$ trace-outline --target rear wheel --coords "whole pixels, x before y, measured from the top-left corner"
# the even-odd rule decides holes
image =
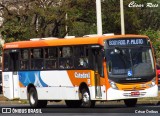
[[[124,102],[127,107],[135,107],[137,103],[137,99],[125,99]]]
[[[31,107],[46,107],[47,105],[47,101],[45,100],[38,100],[37,92],[35,88],[32,87],[29,91],[29,102]]]
[[[94,107],[95,105],[95,101],[92,101],[90,95],[89,90],[85,88],[83,88],[82,91],[82,106],[85,107]]]

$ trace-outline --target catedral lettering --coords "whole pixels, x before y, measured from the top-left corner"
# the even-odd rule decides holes
[[[155,97],[158,95],[158,78],[155,71],[156,69],[156,62],[154,56],[154,52],[149,37],[142,35],[135,35],[120,35],[85,37],[87,36],[67,39],[65,38],[58,39],[52,38],[37,39],[37,41],[22,41],[16,42],[16,47],[14,42],[6,43],[3,48],[3,76],[2,74],[3,95],[11,100],[15,99],[28,100],[31,107],[35,108],[40,107],[46,107],[49,100],[50,101],[59,101],[64,100],[68,108],[69,107],[94,107],[97,101],[115,101],[124,100],[125,105],[128,107],[132,107],[136,106],[138,98]],[[39,110],[18,110],[18,112],[38,113],[42,111]],[[145,111],[149,113],[153,111]],[[137,114],[140,111],[136,110]],[[17,113],[17,110],[13,111]]]
[[[78,78],[90,78],[90,73],[81,73],[75,72],[75,77]]]

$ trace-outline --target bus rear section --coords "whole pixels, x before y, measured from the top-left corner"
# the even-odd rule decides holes
[[[9,52],[10,51],[6,52],[5,52],[3,57],[5,57],[4,61],[3,59],[4,63],[4,67],[5,67],[3,70],[2,76],[3,84],[2,82],[3,88],[3,95],[8,98],[11,99],[19,99],[20,97],[20,96],[19,89],[20,91],[19,83],[18,68],[19,62],[18,64],[19,60],[19,57],[18,59],[19,55],[18,52],[13,50],[12,52],[12,50]]]

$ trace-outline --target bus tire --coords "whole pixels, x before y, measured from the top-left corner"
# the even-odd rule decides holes
[[[82,92],[82,107],[91,108],[95,107],[95,101],[91,100],[90,94],[88,89],[84,88],[83,88],[81,92]]]
[[[137,103],[137,99],[125,99],[124,102],[127,107],[135,107]]]
[[[38,107],[43,108],[41,107],[46,107],[47,105],[47,100],[38,100],[38,97],[36,89],[32,87],[31,89],[30,87],[29,94],[29,100],[30,106],[34,108]]]
[[[82,103],[82,101],[80,100],[65,100],[65,102],[67,106],[67,107],[76,108],[80,107]]]

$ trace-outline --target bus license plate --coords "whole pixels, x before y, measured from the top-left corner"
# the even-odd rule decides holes
[[[131,96],[139,96],[140,94],[140,92],[138,91],[134,91],[136,92],[131,92]]]

